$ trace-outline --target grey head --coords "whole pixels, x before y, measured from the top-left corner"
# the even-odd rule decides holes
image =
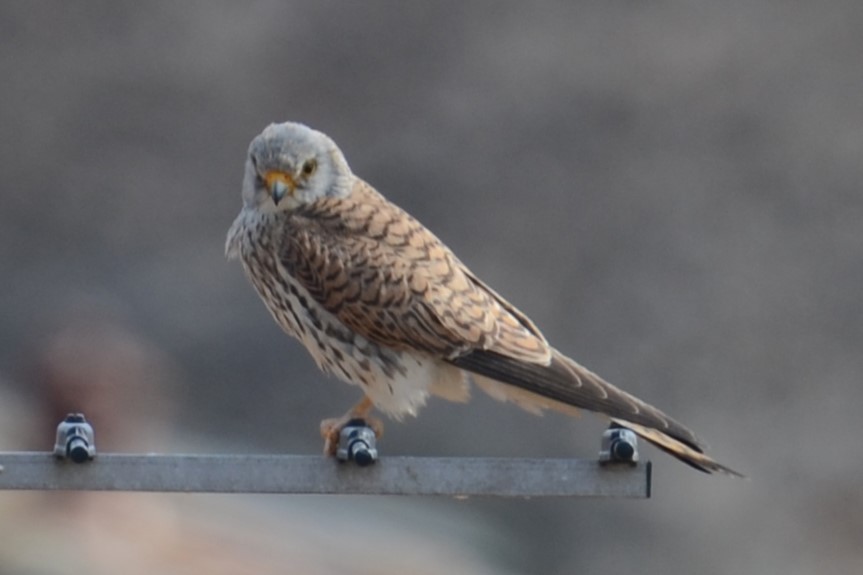
[[[243,187],[243,199],[245,207],[269,213],[290,210],[326,197],[345,197],[349,195],[354,181],[354,177],[343,155],[333,140],[324,134],[299,123],[287,122],[279,124],[271,124],[251,142],[246,163]]]

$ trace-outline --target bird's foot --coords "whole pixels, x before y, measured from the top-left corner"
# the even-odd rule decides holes
[[[329,418],[321,421],[320,428],[321,435],[324,440],[324,447],[323,452],[325,456],[335,456],[340,442],[340,436],[343,429],[350,425],[363,425],[371,428],[375,435],[378,439],[382,437],[384,428],[383,421],[379,419],[366,414],[361,416],[356,413],[353,410],[340,417],[336,418]]]

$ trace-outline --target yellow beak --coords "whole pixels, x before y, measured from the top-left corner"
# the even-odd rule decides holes
[[[278,205],[281,200],[287,195],[293,196],[296,186],[292,175],[279,171],[270,171],[265,174],[264,178],[266,186],[270,193],[273,200],[274,204]]]

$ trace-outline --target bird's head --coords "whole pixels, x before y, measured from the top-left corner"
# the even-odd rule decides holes
[[[345,197],[350,194],[354,177],[340,150],[328,136],[301,124],[288,122],[280,124],[271,124],[250,143],[243,186],[243,200],[247,207],[267,212],[291,210],[323,198],[332,197]]]

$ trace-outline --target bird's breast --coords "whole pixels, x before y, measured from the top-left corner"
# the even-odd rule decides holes
[[[415,413],[425,402],[437,378],[438,362],[432,358],[413,352],[398,350],[377,344],[354,332],[315,300],[280,261],[273,249],[262,249],[265,243],[259,242],[250,243],[240,242],[241,246],[254,246],[254,249],[239,249],[245,271],[270,313],[282,329],[300,341],[322,371],[332,374],[344,381],[361,387],[379,409],[396,417]]]

